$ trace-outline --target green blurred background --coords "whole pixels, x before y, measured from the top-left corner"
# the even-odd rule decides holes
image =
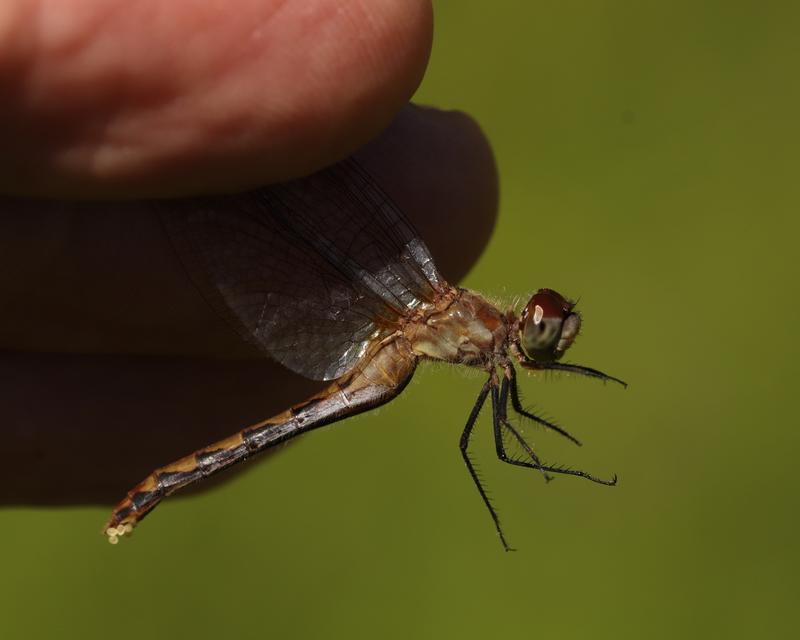
[[[114,549],[95,534],[108,509],[3,510],[0,637],[153,638],[180,637],[401,638],[482,637],[637,638],[787,636],[796,631],[798,598],[797,454],[798,319],[796,238],[800,182],[797,177],[800,47],[797,4],[782,2],[543,2],[456,0],[436,3],[436,40],[431,64],[417,101],[467,111],[481,123],[494,146],[501,176],[501,217],[490,247],[463,284],[506,302],[544,285],[579,297],[586,327],[570,358],[629,380],[628,391],[578,378],[521,379],[526,398],[585,440],[583,449],[538,431],[534,440],[543,457],[602,474],[619,473],[620,485],[612,489],[565,477],[545,486],[540,476],[496,462],[487,420],[480,425],[474,449],[516,553],[504,553],[459,457],[457,439],[482,379],[444,366],[423,366],[401,399],[342,428],[322,429],[282,454],[203,497],[176,501],[147,523],[147,533]]]

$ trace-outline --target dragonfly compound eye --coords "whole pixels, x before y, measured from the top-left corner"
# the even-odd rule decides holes
[[[520,330],[521,344],[528,357],[541,361],[554,360],[560,358],[576,337],[580,329],[580,316],[572,311],[573,304],[558,293],[549,289],[540,289],[531,299],[523,311],[521,317]]]

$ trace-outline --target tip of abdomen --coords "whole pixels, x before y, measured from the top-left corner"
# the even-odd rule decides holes
[[[103,534],[107,536],[109,543],[117,544],[122,536],[130,536],[136,526],[158,503],[162,497],[160,492],[151,490],[135,490],[128,494],[115,508],[110,518],[102,530]]]
[[[103,528],[103,534],[107,536],[109,544],[117,544],[122,536],[130,536],[139,519],[136,513],[136,508],[130,499],[126,497],[115,509],[110,518]]]

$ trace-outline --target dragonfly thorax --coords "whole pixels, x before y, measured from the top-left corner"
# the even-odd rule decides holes
[[[444,299],[416,322],[409,323],[404,332],[410,342],[415,355],[473,366],[483,366],[493,362],[496,356],[504,353],[508,334],[508,326],[506,318],[497,308],[478,294],[460,288],[454,297]]]

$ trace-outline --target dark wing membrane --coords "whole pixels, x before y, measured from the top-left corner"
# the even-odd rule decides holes
[[[200,290],[213,307],[245,337],[290,369],[312,379],[333,380],[350,370],[364,353],[370,341],[389,335],[418,304],[431,301],[446,285],[436,269],[427,248],[401,212],[354,161],[348,160],[309,177],[238,195],[162,202],[162,219],[176,249]]]

